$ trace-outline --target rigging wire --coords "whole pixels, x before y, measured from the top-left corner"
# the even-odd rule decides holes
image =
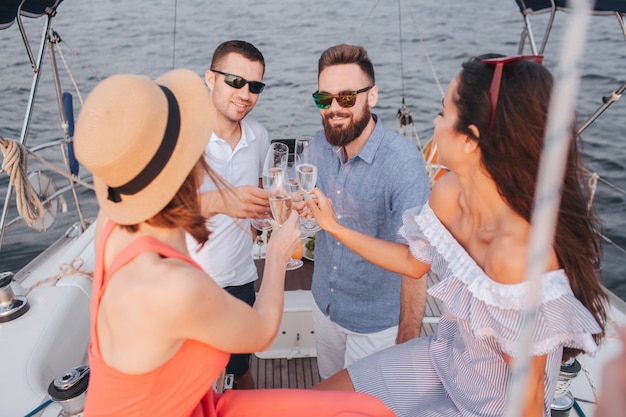
[[[402,20],[401,5],[401,0],[398,0],[398,4],[399,36],[400,62],[400,77],[401,81],[402,101],[403,105],[405,102],[405,97],[404,74],[403,50]]]
[[[583,168],[585,173],[589,176],[588,184],[590,191],[591,195],[588,204],[588,209],[592,208],[597,190],[598,180],[604,184],[608,187],[626,196],[626,190],[614,184],[599,176],[596,172],[592,172],[585,168]],[[600,237],[607,243],[611,245],[616,249],[626,255],[626,249],[621,247],[607,236],[599,230]]]
[[[418,38],[420,46],[422,50],[424,56],[427,61],[436,84],[439,90],[442,99],[445,95],[445,94],[438,76],[427,49],[423,37],[418,28],[417,21],[411,8],[409,0],[406,0],[406,6],[412,19],[414,28]]]
[[[174,2],[174,14],[173,41],[172,62],[172,69],[175,69],[176,49],[176,45],[177,15],[177,7],[178,1],[176,0]]]
[[[423,148],[421,144],[418,132],[413,123],[412,117],[406,105],[405,100],[404,69],[403,41],[402,26],[402,19],[401,0],[398,0],[398,18],[399,40],[400,62],[401,97],[402,95],[401,106],[397,113],[398,127],[398,131],[400,134],[405,136],[415,144],[421,152]]]
[[[361,22],[360,26],[353,32],[352,36],[349,40],[348,42],[349,44],[353,43],[354,40],[367,21],[369,21],[370,18],[372,14],[379,4],[380,4],[381,0],[378,0],[370,10],[368,14]]]
[[[84,104],[84,101],[81,93],[79,89],[76,81],[71,71],[70,70],[65,57],[62,50],[60,42],[55,42],[54,44],[60,57],[66,71],[70,80],[79,99],[81,106]]]
[[[55,42],[54,44],[64,66],[66,72],[73,86],[82,107],[84,100],[75,78],[69,66],[61,45],[61,42]],[[87,62],[83,59],[81,55],[76,52],[66,40],[61,41],[67,49],[71,52],[73,57],[81,63],[81,67],[89,71],[92,77],[99,82],[103,79],[96,70]]]

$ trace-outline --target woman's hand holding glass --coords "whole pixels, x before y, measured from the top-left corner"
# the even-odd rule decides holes
[[[274,219],[281,226],[292,213],[294,204],[298,198],[299,192],[297,180],[296,178],[289,178],[288,170],[283,171],[283,177],[281,180],[281,185],[277,191],[270,197],[270,205]],[[303,261],[299,259],[295,259],[291,257],[287,260],[286,270],[293,270],[299,268],[303,265]]]
[[[327,197],[318,189],[314,189],[311,195],[316,198],[306,198],[306,204],[309,208],[315,219],[317,226],[322,229],[331,233],[340,226],[333,208],[331,200]]]
[[[274,225],[271,237],[267,245],[266,260],[272,259],[275,255],[279,262],[287,263],[291,256],[301,245],[300,239],[301,235],[298,223],[298,217],[296,213],[290,212],[283,223],[279,225],[276,221],[272,220],[271,221]]]
[[[270,145],[265,158],[262,174],[262,180],[263,188],[272,194],[276,193],[282,186],[285,177],[284,173],[287,168],[289,149],[287,145],[279,142],[275,142]],[[259,230],[271,230],[272,228],[268,212],[266,217],[252,219],[252,226]]]

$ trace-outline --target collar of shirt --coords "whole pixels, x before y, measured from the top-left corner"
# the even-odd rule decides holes
[[[232,152],[234,154],[238,150],[249,146],[250,142],[255,141],[256,137],[250,127],[246,122],[244,118],[240,123],[241,136],[237,144]],[[230,149],[230,144],[225,140],[218,136],[213,132],[211,136],[210,141],[227,144]]]
[[[352,159],[357,157],[369,164],[371,164],[375,156],[377,150],[382,142],[384,135],[384,130],[381,122],[376,114],[371,114],[376,123],[374,130],[358,154],[349,159]],[[343,153],[344,155],[343,147],[328,145],[331,146],[334,152],[341,161],[343,161]]]

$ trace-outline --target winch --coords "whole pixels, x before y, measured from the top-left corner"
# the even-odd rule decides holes
[[[59,416],[66,417],[77,416],[83,411],[89,379],[90,368],[86,365],[82,365],[71,369],[54,379],[50,384],[48,388],[48,393],[52,400],[60,404],[63,409]]]
[[[29,305],[26,297],[19,295],[15,295],[11,285],[13,274],[12,272],[4,272],[0,274],[0,323],[5,323],[20,317],[29,310]]]
[[[558,380],[555,394],[551,404],[551,417],[568,417],[571,409],[574,405],[574,398],[569,389],[572,381],[581,369],[581,365],[574,357],[563,363],[562,363]]]

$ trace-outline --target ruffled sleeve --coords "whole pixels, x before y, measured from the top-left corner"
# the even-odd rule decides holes
[[[432,269],[440,278],[440,282],[429,289],[429,294],[442,301],[447,312],[457,320],[467,321],[472,333],[479,338],[493,337],[499,344],[502,351],[511,356],[519,356],[518,345],[522,329],[525,304],[530,296],[530,283],[502,284],[494,281],[481,269],[440,222],[429,207],[425,205],[419,211],[407,212],[404,218],[405,222],[401,232],[409,242],[412,254],[419,260],[425,260],[427,256]],[[573,294],[567,276],[563,270],[549,272],[543,275],[541,295],[532,339],[531,354],[535,356],[546,354],[562,346],[579,349],[593,356],[598,347],[591,336],[602,331],[591,314]]]
[[[508,285],[496,283],[483,274],[472,282],[465,282],[461,279],[451,278],[440,282],[428,291],[432,296],[442,301],[450,314],[461,320],[467,320],[472,331],[476,337],[495,337],[503,352],[514,357],[519,356],[518,345],[523,323],[524,303],[529,297],[530,283],[524,283]],[[576,298],[572,292],[564,272],[560,270],[546,273],[542,279],[543,290],[537,313],[531,345],[531,355],[536,356],[546,354],[562,346],[583,350],[592,356],[598,348],[591,335],[602,331],[591,314]]]
[[[432,218],[429,222],[428,215],[428,205],[412,208],[405,211],[403,215],[403,225],[398,233],[408,242],[411,253],[417,260],[430,265],[432,261],[431,252],[432,248],[420,226],[428,227],[433,225]],[[422,218],[422,224],[418,225],[416,218]]]

